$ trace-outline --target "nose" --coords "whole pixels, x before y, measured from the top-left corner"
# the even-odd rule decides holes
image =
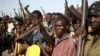
[[[56,30],[60,29],[60,27],[58,26],[56,26]]]
[[[95,21],[95,17],[91,17],[91,22],[94,22]]]

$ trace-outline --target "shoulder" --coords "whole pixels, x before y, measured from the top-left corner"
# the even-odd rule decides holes
[[[29,47],[28,48],[26,52],[26,56],[39,56],[40,54],[40,47],[37,45],[33,45]]]
[[[33,45],[28,48],[31,48],[38,49],[39,51],[40,47],[37,45]]]
[[[40,52],[40,47],[37,45],[31,45],[33,46],[28,47],[27,51],[34,52]]]

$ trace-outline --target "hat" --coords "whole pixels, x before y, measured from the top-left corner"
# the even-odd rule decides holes
[[[97,1],[93,3],[89,8],[88,12],[88,16],[100,16],[100,1]]]

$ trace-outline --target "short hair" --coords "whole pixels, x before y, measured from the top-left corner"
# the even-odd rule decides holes
[[[53,15],[51,13],[47,13],[46,15]]]
[[[89,8],[88,12],[88,16],[100,16],[100,1],[95,1]]]
[[[66,29],[68,34],[69,33],[70,33],[69,27],[70,29],[69,25],[70,27],[70,24],[68,20],[65,16],[62,16],[58,18],[57,19],[58,22],[59,20],[63,21],[65,25],[67,25],[68,28]]]
[[[77,21],[81,22],[82,21],[76,18],[75,17],[72,21],[72,24],[77,24]]]
[[[42,18],[42,15],[40,11],[39,10],[35,10],[31,13],[33,14],[37,14],[39,18]]]
[[[54,14],[58,16],[60,17],[65,16],[61,13],[57,12],[57,13]]]
[[[58,20],[62,20],[68,25],[69,25],[69,21],[68,20],[64,15],[60,13],[56,13],[56,15],[60,16],[56,19]]]

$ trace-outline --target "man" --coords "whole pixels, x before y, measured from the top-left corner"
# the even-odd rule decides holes
[[[41,47],[42,47],[41,50],[41,56],[47,56],[48,55],[45,50],[46,46],[47,46],[47,42],[48,42],[46,38],[48,38],[50,41],[51,38],[47,36],[46,36],[48,33],[44,30],[46,28],[44,28],[42,23],[43,21],[42,15],[40,11],[36,10],[35,11],[34,10],[32,14],[34,15],[34,16],[36,20],[37,21],[36,26],[39,26],[37,29],[32,32],[33,38],[33,43],[38,44],[38,42]],[[46,34],[46,33],[47,33],[47,34]]]
[[[62,16],[63,17],[59,17],[55,22],[54,25],[57,36],[56,40],[55,43],[56,41],[54,49],[52,53],[52,56],[75,56],[76,55],[76,51],[75,44],[72,39],[72,37],[71,39],[68,31],[69,25],[67,18],[66,20],[66,17]]]
[[[41,42],[44,48],[46,45],[46,43],[41,41],[42,38],[43,40],[43,36],[40,32],[40,28],[38,28],[41,26],[38,25],[41,24],[42,24],[42,15],[40,11],[36,10],[31,13],[34,15],[34,16],[37,22],[36,26],[38,26],[40,26],[38,27],[37,29],[32,32],[33,38],[33,43],[36,43],[40,41],[40,44]]]
[[[72,30],[71,34],[70,32],[71,36],[77,45],[78,38],[78,34],[76,34],[77,30],[80,29],[81,25],[81,20],[74,18],[72,21],[72,26],[74,29],[74,33]]]
[[[47,26],[44,26],[48,34],[51,36],[54,35],[52,33],[53,27],[52,14],[51,13],[47,13],[46,16],[46,18]]]
[[[88,15],[88,19],[87,19],[89,23],[88,22],[88,26],[91,26],[92,30],[92,31],[88,33],[90,33],[87,37],[85,48],[84,52],[84,56],[100,56],[100,1],[97,1],[93,3],[89,8]]]

